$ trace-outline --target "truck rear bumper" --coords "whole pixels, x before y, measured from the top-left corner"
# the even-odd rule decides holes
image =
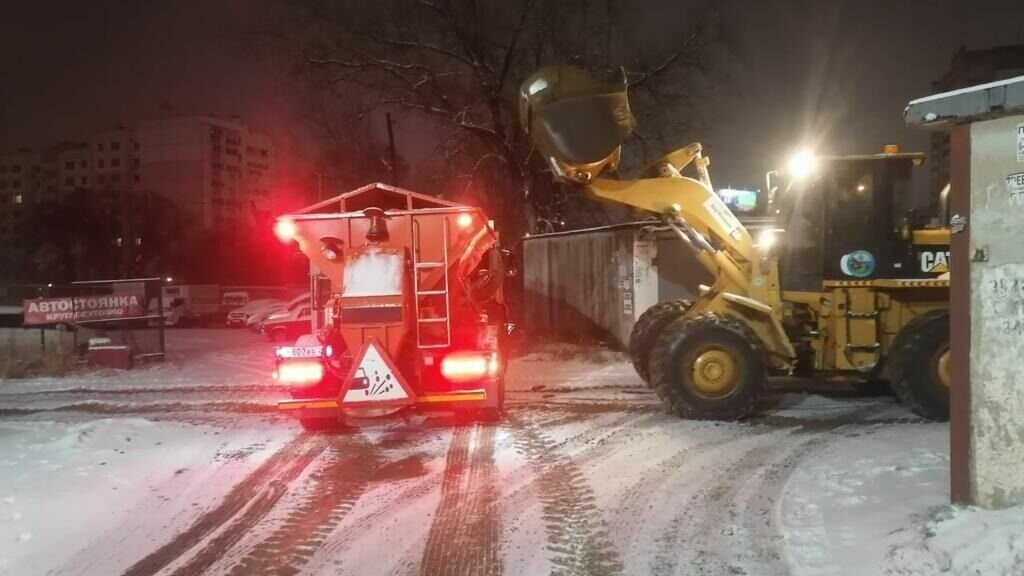
[[[489,406],[487,390],[483,389],[463,390],[446,393],[420,396],[415,398],[410,405],[421,406],[443,407],[447,406],[484,407]],[[335,417],[341,408],[338,398],[314,398],[310,399],[283,400],[278,402],[278,409],[299,418]],[[387,406],[387,403],[357,403],[352,408],[361,407],[373,408]]]

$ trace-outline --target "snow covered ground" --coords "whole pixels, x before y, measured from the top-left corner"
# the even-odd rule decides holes
[[[372,423],[342,435],[307,434],[272,408],[283,392],[268,376],[271,347],[242,330],[170,330],[168,361],[128,372],[85,372],[72,377],[0,381],[0,574],[127,575],[164,574],[670,574],[827,575],[1024,574],[1024,509],[996,512],[948,507],[948,427],[919,420],[889,398],[781,392],[772,395],[757,416],[743,423],[688,422],[666,415],[620,353],[554,345],[511,362],[508,418],[498,426],[457,426],[448,415],[423,415]]]

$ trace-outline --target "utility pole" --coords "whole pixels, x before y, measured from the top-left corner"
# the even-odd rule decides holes
[[[391,115],[389,111],[386,115],[386,119],[389,145],[389,157],[391,176],[391,181],[392,185],[397,186],[399,185],[398,178],[398,171],[393,131]]]

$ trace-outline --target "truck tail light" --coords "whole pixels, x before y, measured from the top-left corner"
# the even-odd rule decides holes
[[[448,381],[459,382],[478,380],[487,376],[494,376],[498,373],[500,365],[497,353],[489,354],[458,352],[445,356],[441,363],[441,373]]]
[[[294,385],[305,385],[318,383],[323,379],[324,373],[324,368],[322,363],[318,360],[299,360],[295,361],[284,361],[279,364],[274,375],[275,379],[282,383]]]

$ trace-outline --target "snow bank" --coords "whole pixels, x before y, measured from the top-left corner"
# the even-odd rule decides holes
[[[889,566],[885,573],[894,576],[921,576],[940,573],[952,576],[1016,576],[1024,573],[1024,506],[999,511],[945,506],[934,510],[926,522],[896,532],[890,538]]]
[[[894,576],[922,576],[940,574],[955,576],[1016,576],[1024,574],[1024,506],[1001,511],[949,506],[948,424],[921,423],[873,427],[863,431],[837,430],[843,434],[793,473],[776,510],[783,532],[787,558],[795,576],[856,576],[867,574]]]

